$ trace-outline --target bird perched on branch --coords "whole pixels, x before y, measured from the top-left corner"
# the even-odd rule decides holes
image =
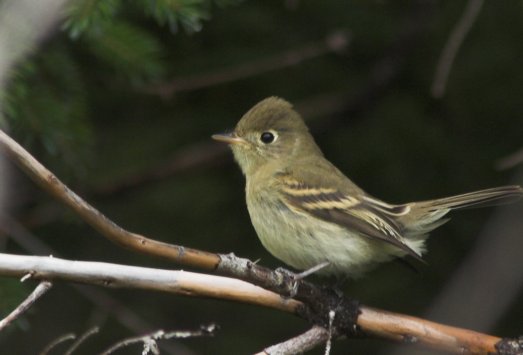
[[[451,210],[510,202],[523,196],[523,189],[519,186],[504,186],[438,199],[400,204],[389,204],[369,195],[355,184],[323,156],[303,120],[287,101],[273,96],[258,103],[243,116],[232,133],[212,135],[214,139],[229,144],[236,160],[246,178],[246,200],[252,223],[264,247],[277,258],[296,269],[305,270],[320,265],[326,266],[317,273],[341,276],[357,277],[379,263],[407,255],[421,259],[429,232],[448,221],[445,217]]]

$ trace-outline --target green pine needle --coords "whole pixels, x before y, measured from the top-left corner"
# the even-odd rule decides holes
[[[105,24],[114,18],[115,15],[121,4],[121,0],[79,0],[69,2],[69,5],[66,10],[67,18],[62,27],[64,30],[68,31],[71,38],[76,39],[89,30],[98,29]]]
[[[167,25],[173,33],[177,32],[180,23],[187,32],[196,32],[201,30],[202,26],[202,21],[209,18],[209,13],[208,2],[204,0],[144,0],[140,2],[144,9],[146,14],[151,16],[162,26]]]
[[[95,34],[90,34],[87,38],[89,49],[99,60],[112,68],[115,72],[123,75],[134,81],[150,80],[161,77],[165,69],[161,59],[164,55],[163,49],[161,44],[153,35],[137,26],[132,25],[121,20],[119,21],[114,21],[106,26],[103,31]]]

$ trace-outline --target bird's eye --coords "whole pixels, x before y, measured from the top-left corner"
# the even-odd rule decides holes
[[[272,143],[275,139],[275,135],[273,133],[269,132],[263,132],[260,137],[260,139],[264,144],[268,144]]]

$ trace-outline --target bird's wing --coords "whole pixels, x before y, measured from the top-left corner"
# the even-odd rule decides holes
[[[285,200],[296,210],[307,213],[319,219],[337,224],[368,238],[384,241],[399,248],[415,258],[421,260],[421,256],[406,244],[401,234],[401,227],[394,218],[409,213],[409,207],[405,205],[390,205],[365,195],[354,196],[341,192],[335,188],[314,186],[297,180],[288,174],[281,174],[277,177],[281,184],[281,192]]]

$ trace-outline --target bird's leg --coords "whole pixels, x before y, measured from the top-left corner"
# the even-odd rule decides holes
[[[299,280],[303,279],[308,276],[330,265],[331,263],[327,261],[321,263],[302,272],[295,275],[295,279]]]
[[[295,297],[297,294],[299,281],[324,268],[331,264],[326,261],[315,266],[300,273],[295,273],[284,268],[280,267],[276,269],[276,272],[281,274],[289,280],[286,284],[285,290],[289,293],[288,297],[291,298]]]

